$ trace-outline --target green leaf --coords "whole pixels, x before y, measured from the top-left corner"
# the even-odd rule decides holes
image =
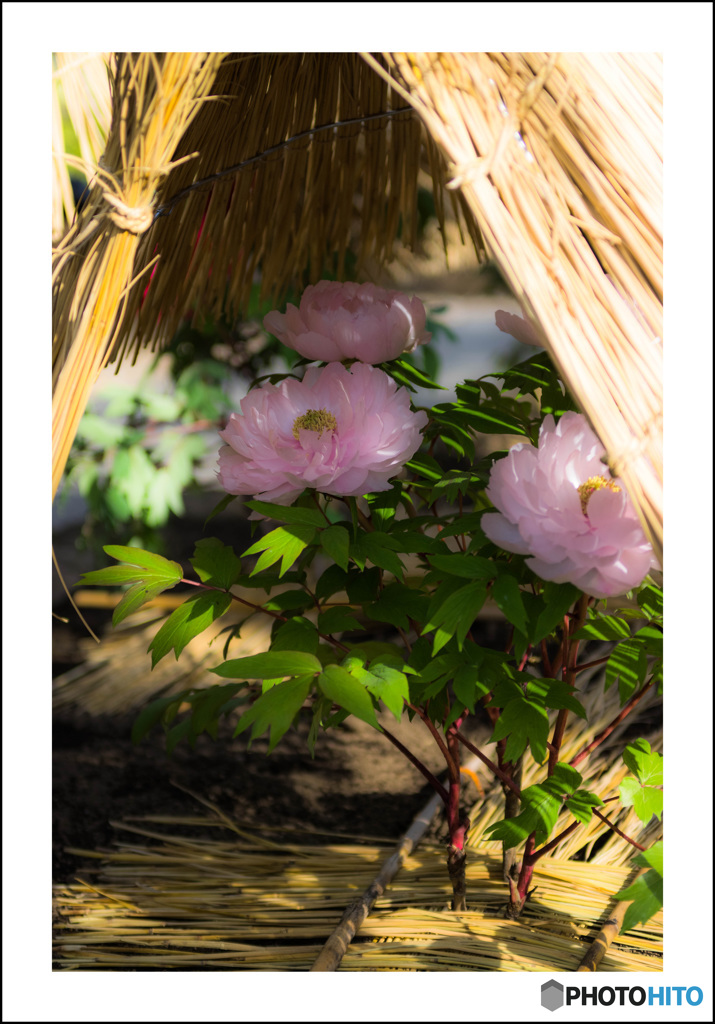
[[[406,464],[406,467],[421,477],[434,482],[441,480],[443,475],[443,470],[437,461],[429,455],[418,451]]]
[[[574,712],[580,717],[587,718],[587,714],[584,707],[575,697],[571,688],[565,680],[536,680],[527,682],[528,695],[537,697],[544,703],[545,707],[552,709],[567,709]]]
[[[625,704],[635,691],[645,680],[647,669],[647,660],[645,648],[638,640],[634,639],[622,642],[615,647],[606,664],[605,677],[605,690],[609,688],[614,681],[618,680],[620,703]]]
[[[333,607],[320,614],[318,620],[318,625],[321,632],[327,634],[357,630],[361,629],[361,624],[355,617],[350,607]]]
[[[314,654],[297,651],[266,652],[267,653],[229,660],[210,671],[224,678],[253,679],[275,678],[321,672],[322,664]]]
[[[458,702],[475,714],[477,701],[486,696],[489,691],[488,686],[481,680],[479,667],[472,665],[464,665],[457,670],[453,680],[453,690]]]
[[[434,599],[430,607],[429,620],[422,630],[422,634],[435,630],[433,649],[433,656],[456,634],[458,647],[461,651],[467,633],[471,627],[486,598],[486,583],[480,580],[466,585],[453,592],[442,602],[435,604]]]
[[[168,586],[172,586],[180,580],[183,574],[181,566],[177,563],[147,551],[133,547],[113,545],[107,545],[103,549],[106,553],[117,560],[137,568],[132,577],[126,577],[139,581],[158,583],[165,582]],[[107,580],[104,574],[109,571],[116,571],[119,567],[114,566],[107,570],[101,570],[83,575],[82,582],[86,584],[105,584]]]
[[[644,924],[663,907],[663,844],[660,840],[649,849],[641,853],[633,859],[633,864],[650,869],[631,885],[616,894],[615,899],[633,901],[626,911],[621,931],[624,935],[638,924]]]
[[[209,522],[215,517],[225,510],[238,496],[230,494],[226,494],[217,504],[207,517],[204,523],[204,530]]]
[[[658,752],[651,752],[650,745],[645,739],[639,739],[628,745],[623,754],[623,760],[637,778],[625,777],[619,789],[621,801],[624,806],[632,806],[640,820],[646,825],[654,815],[662,819],[663,805],[663,758]]]
[[[82,575],[81,582],[86,585],[113,584],[135,582],[133,586],[125,593],[114,611],[112,621],[115,626],[135,610],[165,590],[174,586],[181,580],[183,573],[181,566],[158,555],[137,548],[113,545],[103,547],[107,555],[128,563],[135,568],[128,570],[123,566],[115,566]]]
[[[507,619],[519,630],[526,635],[527,631],[527,617],[520,589],[516,579],[511,574],[503,573],[495,580],[491,590],[491,594],[495,602]]]
[[[545,583],[543,598],[545,606],[538,618],[534,633],[529,639],[533,645],[538,643],[552,632],[557,626],[562,625],[564,617],[571,607],[581,596],[581,590],[570,584],[561,584]]]
[[[417,590],[411,588],[402,583],[394,582],[385,586],[377,601],[366,607],[365,612],[374,620],[389,623],[404,630],[410,630],[410,618],[418,622],[423,620],[427,613],[428,601],[427,597]]]
[[[169,755],[173,754],[176,747],[182,739],[189,739],[191,736],[191,719],[187,717],[168,731],[166,738],[166,750]]]
[[[318,528],[326,525],[326,520],[323,514],[316,508],[309,508],[290,506],[286,506],[255,500],[244,503],[247,507],[269,518],[295,525],[311,526]]]
[[[350,538],[348,529],[339,525],[335,525],[322,530],[320,534],[320,544],[324,552],[343,570],[348,571]]]
[[[322,574],[318,580],[315,587],[315,595],[320,600],[324,600],[339,592],[346,591],[348,578],[348,574],[337,565],[330,565]]]
[[[380,584],[380,571],[376,566],[362,571],[351,569],[347,577],[345,585],[346,591],[351,602],[355,604],[363,604],[376,600]]]
[[[173,704],[181,704],[192,690],[185,690],[180,693],[156,699],[143,708],[134,722],[131,733],[132,742],[137,745],[163,718],[169,707]]]
[[[642,610],[649,619],[662,620],[663,612],[663,594],[661,589],[648,585],[641,589],[636,598],[639,605]]]
[[[77,431],[77,437],[87,441],[99,448],[104,450],[115,447],[124,439],[126,432],[125,424],[113,422],[105,417],[89,412],[85,412],[80,421]]]
[[[630,638],[631,632],[627,622],[618,617],[610,615],[598,615],[573,634],[574,639],[593,639],[603,641],[621,641],[626,638]]]
[[[485,580],[492,580],[497,572],[492,560],[475,555],[459,554],[450,554],[448,555],[430,555],[429,562],[433,568],[449,574],[465,578]]]
[[[232,700],[241,688],[242,684],[232,684],[214,685],[193,695],[192,703],[191,727],[193,735],[198,735],[209,728],[211,724],[217,722],[219,716],[231,709],[235,702]]]
[[[310,595],[301,590],[286,590],[267,599],[262,606],[263,610],[282,612],[289,610],[303,610],[309,607],[312,607],[314,603]]]
[[[170,615],[150,644],[148,649],[152,655],[152,669],[170,650],[174,649],[177,661],[181,652],[191,639],[200,634],[226,611],[231,604],[231,595],[215,592],[200,593],[190,597]]]
[[[280,577],[284,575],[301,553],[314,539],[317,531],[313,526],[305,525],[290,525],[285,527],[279,527],[271,531],[254,544],[244,553],[244,557],[263,551],[250,575],[253,576],[281,559]]]
[[[531,832],[537,831],[539,844],[546,841],[554,828],[562,806],[564,797],[574,792],[581,781],[581,776],[576,770],[567,765],[559,763],[555,767],[553,775],[542,783],[531,786],[522,791],[521,800],[522,811],[519,815],[493,824],[486,829],[484,834],[491,833],[490,839],[503,841],[505,850],[511,848],[526,840]]]
[[[495,742],[506,737],[507,741],[503,757],[508,761],[515,761],[520,757],[528,744],[537,763],[541,764],[546,758],[546,744],[548,739],[549,723],[547,711],[540,703],[523,696],[506,703],[495,725],[491,741]]]
[[[241,571],[240,562],[232,548],[223,544],[218,538],[210,537],[198,541],[195,546],[194,556],[189,560],[200,579],[204,583],[227,590],[240,579]]]
[[[392,376],[399,383],[409,386],[413,385],[420,388],[436,390],[448,390],[437,383],[424,373],[403,359],[397,359],[388,363],[383,363],[382,368]]]
[[[375,565],[390,572],[401,580],[404,568],[394,549],[396,541],[389,535],[377,531],[370,533],[359,531],[354,541],[350,546],[350,553],[357,564],[362,568],[368,559]]]
[[[575,818],[580,822],[585,824],[589,822],[592,816],[592,810],[594,806],[603,806],[603,800],[597,795],[589,791],[582,789],[578,789],[565,800],[566,805]]]
[[[369,674],[372,678],[365,683],[366,687],[373,696],[382,701],[399,723],[405,702],[409,699],[409,682],[405,673],[389,665],[375,661],[370,664]]]
[[[270,729],[268,753],[272,751],[283,735],[287,732],[310,692],[314,676],[311,670],[311,673],[277,684],[258,697],[252,706],[240,719],[234,732],[234,738],[252,726],[250,742]]]
[[[302,617],[294,617],[279,626],[273,636],[271,643],[271,652],[288,651],[299,651],[316,655],[319,643],[319,636],[315,624]]]
[[[371,697],[364,686],[352,675],[345,669],[336,665],[328,665],[318,678],[318,684],[321,691],[332,701],[380,731],[380,727],[376,717]]]

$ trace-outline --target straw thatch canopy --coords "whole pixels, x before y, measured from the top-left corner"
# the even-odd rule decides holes
[[[440,222],[448,206],[482,258],[491,257],[545,337],[568,386],[605,445],[613,473],[622,479],[660,556],[662,549],[662,61],[657,54],[454,53],[316,54],[113,54],[111,61],[111,118],[105,151],[92,170],[89,200],[53,251],[53,494],[56,489],[92,384],[107,361],[134,356],[144,345],[163,346],[186,316],[244,310],[257,278],[263,294],[279,302],[287,290],[320,278],[330,266],[342,277],[348,248],[358,252],[357,275],[388,260],[399,229],[403,241],[415,236],[418,175],[429,172]]]

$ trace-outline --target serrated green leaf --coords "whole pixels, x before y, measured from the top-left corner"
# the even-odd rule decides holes
[[[372,662],[369,671],[372,679],[365,684],[367,689],[390,710],[399,723],[405,702],[409,699],[409,682],[405,673],[391,666],[378,662]]]
[[[648,870],[632,884],[615,895],[615,899],[632,901],[631,906],[627,908],[621,931],[624,935],[638,924],[644,924],[663,907],[663,844],[660,840],[649,849],[641,853],[633,859],[633,863]]]
[[[430,608],[429,620],[422,630],[423,634],[436,630],[433,646],[433,656],[450,640],[452,636],[456,636],[458,647],[461,651],[467,633],[471,627],[486,598],[486,583],[480,580],[461,587],[452,593],[440,604],[435,607],[434,601]]]
[[[663,758],[660,753],[651,751],[650,743],[641,738],[628,744],[623,753],[623,761],[644,785],[663,785]]]
[[[508,621],[524,634],[527,635],[527,616],[520,589],[516,579],[511,574],[503,573],[496,578],[491,589],[491,596]]]
[[[309,508],[279,505],[258,500],[253,500],[245,503],[247,507],[269,518],[294,525],[312,526],[318,528],[326,525],[326,520],[323,514],[316,508]]]
[[[240,580],[241,570],[240,561],[231,547],[223,544],[218,538],[210,537],[198,541],[195,546],[194,556],[189,560],[201,581],[207,584],[227,590]]]
[[[348,529],[339,525],[335,525],[322,530],[320,534],[320,544],[325,553],[343,570],[347,571],[349,560],[350,537]]]
[[[489,690],[485,683],[479,679],[479,667],[472,665],[463,665],[457,671],[453,680],[453,690],[458,702],[475,714],[477,701],[486,696]]]
[[[318,672],[322,670],[322,664],[314,654],[295,651],[283,651],[279,652],[269,652],[228,661],[210,671],[224,678],[255,679],[280,678]]]
[[[277,684],[257,698],[253,705],[240,719],[234,732],[234,738],[252,726],[250,743],[270,728],[268,752],[269,754],[290,727],[310,692],[314,677],[312,672]]]
[[[380,727],[376,717],[371,697],[364,686],[352,675],[345,669],[337,665],[328,665],[318,678],[318,685],[321,691],[332,701],[380,731]]]
[[[175,609],[160,629],[147,649],[152,655],[152,668],[174,648],[177,661],[188,642],[207,628],[226,611],[232,602],[230,595],[217,592],[195,594],[187,598],[182,605]]]
[[[390,572],[401,581],[404,570],[402,563],[394,549],[396,541],[389,535],[377,531],[370,533],[359,531],[355,539],[350,545],[350,552],[354,560],[360,567],[364,567],[366,560],[370,560],[376,566]]]
[[[492,737],[494,742],[507,737],[504,759],[508,761],[516,761],[524,751],[528,744],[537,763],[541,764],[546,758],[546,746],[549,730],[548,714],[543,704],[523,696],[506,703],[495,725]]]
[[[567,798],[566,805],[575,818],[580,822],[585,824],[589,822],[592,816],[592,810],[594,806],[603,806],[603,800],[597,795],[589,791],[582,789],[578,789]]]
[[[538,696],[547,708],[554,709],[566,709],[572,711],[582,718],[588,718],[584,706],[574,697],[572,689],[565,680],[534,680],[527,683],[527,691],[530,696]]]
[[[317,531],[312,525],[291,525],[276,528],[263,537],[244,552],[244,557],[262,552],[251,574],[252,577],[281,559],[281,565],[279,574],[280,578],[287,572],[301,553],[314,539]]]

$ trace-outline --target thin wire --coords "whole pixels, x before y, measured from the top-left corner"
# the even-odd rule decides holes
[[[330,129],[335,130],[339,128],[382,118],[387,118],[406,113],[414,113],[414,108],[410,106],[330,123],[305,130],[285,140],[238,164],[200,180],[179,191],[164,204],[157,207],[154,216],[153,224],[160,217],[169,215],[177,203],[191,193],[211,183],[238,172],[272,154],[299,140]]]

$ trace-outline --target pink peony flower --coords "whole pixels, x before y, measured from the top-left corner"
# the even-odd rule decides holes
[[[307,487],[337,496],[356,496],[389,489],[391,480],[418,449],[427,419],[426,413],[411,411],[408,390],[398,387],[385,372],[361,362],[347,368],[334,362],[323,368],[309,367],[303,380],[287,379],[276,386],[268,383],[251,391],[241,402],[241,414],[232,414],[221,436],[227,443],[220,451],[218,479],[228,493],[252,495],[287,506]]]
[[[495,322],[498,329],[503,332],[508,334],[522,344],[539,347],[544,347],[544,343],[538,331],[526,318],[503,310],[497,310],[495,316]]]
[[[556,425],[551,415],[546,416],[541,426],[538,449],[526,443],[516,444],[505,458],[494,465],[486,493],[499,512],[483,515],[482,526],[487,537],[504,550],[532,556],[526,562],[541,579],[571,583],[598,599],[621,594],[640,584],[655,562],[651,548],[625,490],[613,480],[601,460],[606,451],[582,414],[567,412]]]
[[[422,302],[397,291],[389,291],[371,284],[343,283],[322,281],[305,289],[298,308],[289,303],[285,315],[273,310],[264,319],[264,326],[284,344],[308,359],[328,362],[354,359],[373,364],[397,358],[404,352],[410,352],[418,345],[429,341],[431,334],[425,330],[426,316]]]

